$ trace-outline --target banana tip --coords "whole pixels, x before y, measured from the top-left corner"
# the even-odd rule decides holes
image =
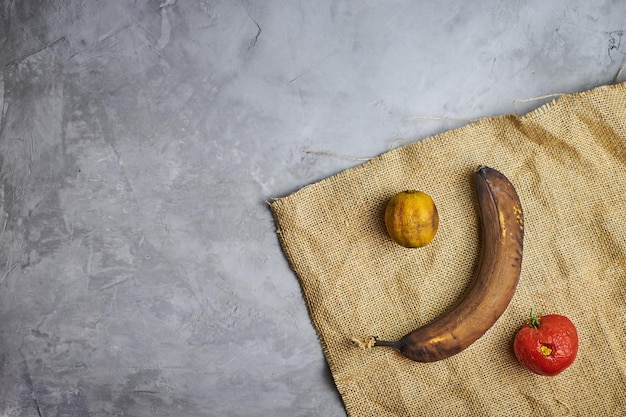
[[[489,167],[490,166],[482,165],[482,164],[478,166],[477,173],[481,175],[484,175],[487,171],[492,170],[494,169]]]

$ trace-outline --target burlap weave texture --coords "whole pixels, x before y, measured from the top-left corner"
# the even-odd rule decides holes
[[[358,166],[311,185],[271,203],[281,245],[300,282],[309,311],[338,390],[349,416],[621,416],[626,415],[626,82],[565,96],[522,117],[510,115],[482,119],[466,126],[392,150]],[[525,214],[524,256],[520,284],[508,309],[484,336],[460,354],[436,363],[415,363],[389,348],[359,349],[349,339],[374,335],[392,341],[441,315],[464,293],[478,264],[480,233],[478,210],[473,187],[474,172],[482,164],[502,171],[517,188]],[[579,356],[571,367],[556,377],[540,377],[525,370],[517,363],[512,350],[512,338],[533,307],[540,312],[566,314],[577,326],[580,338]],[[385,231],[383,214],[386,202],[393,194],[406,189],[422,190],[432,196],[440,213],[439,231],[430,246],[408,250],[392,242]]]

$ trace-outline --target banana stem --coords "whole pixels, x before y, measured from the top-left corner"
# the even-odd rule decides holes
[[[374,345],[375,346],[381,346],[394,348],[399,350],[404,346],[404,342],[402,340],[396,341],[389,341],[377,340],[376,338]]]
[[[375,336],[370,336],[366,338],[351,338],[352,342],[356,344],[360,349],[367,350],[371,350],[372,347],[378,346],[391,347],[400,350],[404,345],[404,340],[394,341],[388,341],[378,340]]]

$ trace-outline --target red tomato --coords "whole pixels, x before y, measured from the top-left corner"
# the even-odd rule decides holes
[[[516,334],[514,342],[514,351],[518,360],[525,368],[539,375],[552,376],[559,374],[574,362],[578,349],[578,335],[575,326],[567,317],[555,314],[536,316],[531,309],[531,318],[529,322],[523,325]]]

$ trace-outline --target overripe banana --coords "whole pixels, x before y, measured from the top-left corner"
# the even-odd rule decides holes
[[[480,167],[475,175],[475,186],[481,218],[481,242],[480,259],[475,278],[463,297],[449,312],[408,334],[398,341],[385,341],[372,338],[369,346],[385,346],[395,348],[408,358],[420,362],[432,362],[444,359],[459,353],[485,334],[503,313],[513,297],[520,275],[522,262],[524,227],[522,207],[515,188],[503,174],[489,167]]]

